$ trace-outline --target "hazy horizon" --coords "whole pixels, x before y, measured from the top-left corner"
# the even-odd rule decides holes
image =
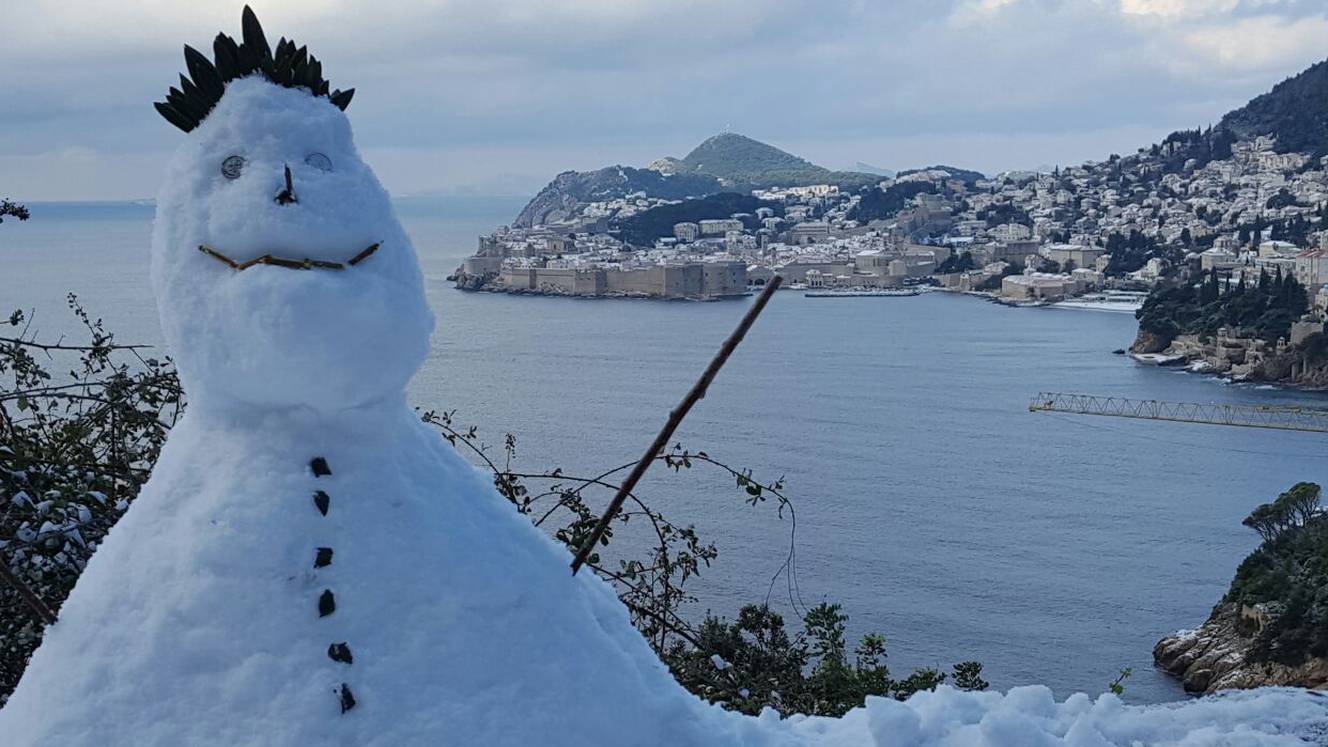
[[[531,195],[562,170],[645,164],[664,156],[682,156],[708,136],[727,130],[747,135],[832,169],[852,169],[858,161],[893,170],[943,162],[988,173],[1097,160],[1157,141],[1173,130],[1205,125],[1324,57],[1328,7],[1303,0],[905,0],[887,5],[853,0],[708,3],[581,0],[552,7],[526,0],[497,7],[469,0],[372,5],[358,0],[321,0],[295,5],[253,2],[271,40],[292,36],[319,57],[333,86],[357,88],[349,113],[366,159],[396,194]],[[183,70],[182,43],[207,51],[218,29],[237,36],[241,3],[210,3],[194,8],[156,0],[111,7],[39,0],[0,26],[0,63],[15,73],[0,81],[0,194],[27,201],[125,200],[153,197],[166,159],[183,136],[151,108]]]

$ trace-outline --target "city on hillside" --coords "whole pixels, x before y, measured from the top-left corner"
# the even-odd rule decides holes
[[[1175,133],[1162,142],[1131,155],[1040,172],[1012,171],[989,176],[943,167],[906,172],[855,191],[833,184],[781,186],[688,199],[653,198],[644,191],[579,203],[538,224],[505,226],[480,239],[478,251],[459,268],[456,278],[460,288],[584,296],[718,298],[743,294],[779,272],[793,288],[878,289],[924,284],[950,290],[985,293],[1015,303],[1050,302],[1110,289],[1146,291],[1163,279],[1190,268],[1222,271],[1225,282],[1256,281],[1260,273],[1294,275],[1304,287],[1318,289],[1328,282],[1328,157],[1279,151],[1274,137],[1234,140],[1195,130]],[[1328,295],[1318,294],[1314,305],[1328,308]],[[667,169],[668,161],[658,161],[650,169]]]

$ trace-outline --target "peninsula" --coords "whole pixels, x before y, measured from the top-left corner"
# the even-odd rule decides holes
[[[1132,352],[1165,360],[1204,359],[1209,370],[1277,379],[1302,376],[1306,365],[1260,362],[1315,341],[1328,302],[1328,160],[1328,62],[1320,62],[1206,127],[1177,131],[1135,153],[1041,171],[1008,171],[991,176],[951,166],[935,166],[893,174],[833,171],[751,138],[728,132],[707,139],[684,158],[661,158],[642,168],[624,166],[560,174],[531,201],[513,223],[481,238],[478,250],[452,276],[460,289],[551,295],[713,299],[742,295],[780,272],[790,288],[862,290],[918,285],[986,295],[1012,304],[1042,304],[1094,293],[1125,291],[1154,298]],[[1221,294],[1250,291],[1226,324],[1197,329],[1160,323],[1157,310],[1176,300],[1177,287],[1193,295],[1204,282]],[[1291,277],[1305,299],[1288,290],[1273,307],[1252,290]],[[1196,316],[1216,319],[1216,307]]]

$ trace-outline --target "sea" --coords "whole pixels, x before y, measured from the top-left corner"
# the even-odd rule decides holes
[[[978,659],[994,688],[1044,683],[1061,698],[1079,690],[1097,696],[1128,666],[1125,700],[1154,703],[1186,697],[1174,680],[1152,667],[1151,648],[1161,636],[1200,624],[1224,593],[1238,564],[1258,543],[1241,518],[1299,480],[1323,482],[1325,435],[1029,412],[1031,396],[1042,390],[1196,402],[1328,405],[1325,395],[1226,382],[1210,377],[1140,364],[1111,351],[1130,345],[1136,328],[1132,314],[1071,309],[1002,307],[971,297],[934,293],[902,298],[808,298],[795,291],[780,291],[674,439],[766,482],[782,480],[793,514],[768,501],[749,506],[731,475],[701,464],[680,472],[653,468],[637,491],[657,509],[719,547],[719,556],[687,587],[696,597],[686,614],[734,617],[743,604],[769,602],[794,624],[799,611],[819,602],[841,604],[852,640],[869,631],[885,634],[893,673]],[[516,470],[595,474],[637,458],[752,300],[705,302],[522,297],[457,291],[445,279],[483,234],[515,217],[525,197],[419,197],[399,198],[396,208],[418,251],[439,323],[428,361],[408,391],[420,408],[454,411],[457,423],[476,426],[492,457],[505,463],[504,435],[514,434]],[[162,344],[146,269],[153,206],[142,203],[30,203],[31,221],[0,224],[0,312],[23,308],[48,339],[75,329],[64,298],[71,292],[123,342]],[[625,556],[644,547],[645,534],[628,529],[614,539]],[[792,548],[795,574],[784,570]]]

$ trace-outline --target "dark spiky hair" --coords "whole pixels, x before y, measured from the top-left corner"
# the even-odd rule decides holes
[[[246,4],[242,14],[242,44],[224,33],[218,34],[213,44],[215,62],[210,61],[201,53],[188,45],[184,45],[184,54],[190,78],[180,75],[180,88],[170,88],[165,102],[157,102],[153,105],[167,121],[186,132],[196,128],[220,100],[228,83],[235,79],[258,73],[271,82],[284,87],[308,89],[314,96],[325,96],[343,112],[350,102],[355,89],[329,91],[329,82],[323,78],[321,63],[302,46],[298,47],[283,37],[278,43],[274,54],[253,11]]]

